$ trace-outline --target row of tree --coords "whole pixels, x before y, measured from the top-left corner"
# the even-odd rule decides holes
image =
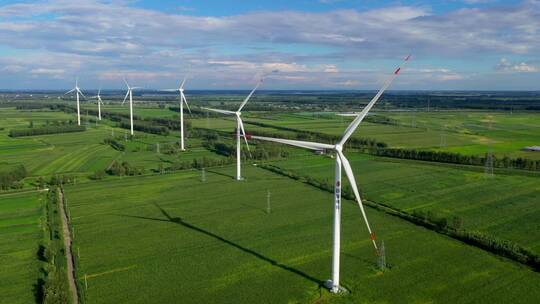
[[[106,171],[108,174],[118,176],[129,176],[140,175],[144,174],[144,168],[136,167],[130,164],[130,163],[126,161],[120,162],[114,161],[111,165]]]
[[[125,151],[125,145],[120,142],[116,139],[112,138],[105,138],[103,141],[104,143],[109,145],[116,150],[121,151]]]
[[[463,155],[465,154],[437,151],[436,151],[394,148],[380,148],[378,149],[373,149],[365,150],[365,152],[379,156],[406,159],[459,164],[469,165],[484,166],[488,159],[488,155],[483,156],[471,155]],[[502,168],[510,168],[536,171],[540,171],[540,160],[534,160],[523,158],[510,158],[506,156],[501,158],[493,155],[492,156],[493,167]]]
[[[270,132],[258,130],[250,132],[254,135],[294,139],[308,141],[313,141],[327,143],[335,143],[341,139],[341,136],[339,136],[328,134],[312,131],[301,130],[293,128],[273,125],[259,122],[246,120],[244,123],[266,128],[292,132],[293,134]],[[387,147],[387,144],[370,138],[364,138],[354,137],[349,139],[346,145],[351,148],[364,148],[368,147],[379,148],[383,148]]]
[[[15,137],[30,136],[52,134],[65,133],[78,132],[82,132],[86,130],[85,126],[80,126],[72,124],[67,125],[47,126],[27,128],[28,129],[14,129],[10,130],[9,135],[11,137]]]
[[[169,130],[168,128],[164,126],[154,125],[153,124],[138,120],[134,120],[133,125],[133,129],[139,131],[148,133],[161,135],[165,136],[169,134]],[[119,127],[126,129],[130,129],[131,125],[129,121],[127,120],[122,120],[119,125]]]
[[[0,172],[0,190],[6,190],[14,188],[17,189],[22,188],[23,185],[21,181],[23,179],[27,176],[27,171],[24,165],[17,165],[9,170]]]

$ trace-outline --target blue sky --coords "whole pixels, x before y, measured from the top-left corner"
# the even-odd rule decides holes
[[[174,1],[79,0],[21,1],[0,1],[0,89],[61,89],[71,87],[75,77],[79,77],[84,88],[121,88],[123,76],[136,84],[151,88],[173,87],[187,72],[190,76],[189,87],[195,89],[245,89],[252,86],[258,75],[272,71],[265,83],[266,89],[375,89],[408,52],[413,54],[413,59],[393,89],[480,90],[540,90],[540,0],[512,1],[482,0],[410,1],[339,0],[207,1],[198,0]]]

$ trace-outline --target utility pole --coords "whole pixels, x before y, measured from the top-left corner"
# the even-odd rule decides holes
[[[267,214],[270,214],[271,212],[271,206],[270,204],[271,194],[270,190],[267,190],[267,206],[266,210]]]

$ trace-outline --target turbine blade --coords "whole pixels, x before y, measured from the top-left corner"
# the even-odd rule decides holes
[[[339,116],[348,117],[355,117],[359,115],[361,113],[338,113],[335,115]]]
[[[263,80],[262,77],[257,83],[253,90],[250,93],[244,100],[240,106],[238,110],[239,113],[247,103],[259,86],[262,84]]]
[[[83,96],[83,98],[87,99],[85,95],[83,94],[81,90],[77,88],[77,92]]]
[[[192,114],[188,104],[187,101],[187,100],[183,92],[181,92],[181,102],[184,102],[187,108],[189,113],[190,113],[190,115]]]
[[[251,136],[252,139],[254,139],[273,142],[285,144],[312,150],[332,149],[336,149],[334,145],[319,143],[309,142],[294,140],[284,139],[274,138],[259,136]]]
[[[101,91],[101,88],[99,88],[97,96],[99,96]]]
[[[354,132],[359,125],[363,120],[367,114],[379,99],[384,92],[390,85],[397,76],[398,76],[401,69],[408,61],[410,59],[410,55],[403,61],[402,65],[398,67],[392,75],[385,83],[383,86],[367,105],[351,123],[346,130],[343,137],[339,143],[342,146],[350,137]]]
[[[247,138],[244,127],[243,123],[240,117],[238,116],[237,116],[242,134],[243,137],[249,154],[250,158],[252,158],[252,156],[247,139]]]
[[[123,80],[125,83],[128,89],[130,89],[130,87],[126,79],[124,78]]]
[[[126,100],[129,95],[130,90],[129,88],[126,94],[124,100],[123,98],[122,106],[124,104]]]
[[[215,112],[224,114],[229,115],[235,115],[236,113],[232,111],[226,110],[217,109],[202,107],[202,109],[203,109]]]
[[[185,81],[186,83],[187,76],[188,75],[186,75],[183,80],[180,86],[180,89],[183,89],[184,87]]]
[[[357,186],[356,181],[349,162],[341,151],[337,151],[339,157],[342,163],[344,170],[352,188],[357,202],[368,230],[371,239],[376,251],[379,252],[375,241],[375,236],[370,227],[363,205],[360,196]]]
[[[63,95],[66,95],[75,91],[77,89],[73,88],[75,89],[70,90]]]

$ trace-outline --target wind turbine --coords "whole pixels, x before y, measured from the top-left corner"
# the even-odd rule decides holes
[[[101,120],[101,106],[103,103],[103,102],[100,95],[101,89],[101,87],[98,91],[97,95],[95,96],[89,97],[91,98],[95,98],[97,99],[98,109],[98,120]]]
[[[130,129],[130,133],[133,137],[134,133],[133,128],[133,103],[132,92],[134,89],[138,89],[142,87],[130,87],[130,86],[126,80],[125,78],[124,81],[127,87],[127,92],[123,101],[122,104],[123,105],[128,97],[129,96],[130,116],[130,125],[131,125]]]
[[[180,129],[181,137],[181,150],[185,152],[184,141],[184,126],[183,109],[184,102],[185,104],[190,114],[191,114],[191,112],[186,98],[184,94],[184,85],[186,81],[187,77],[188,76],[185,76],[178,89],[170,89],[165,91],[174,91],[174,92],[178,91],[180,96],[180,125],[181,131]]]
[[[376,251],[378,251],[377,245],[375,241],[375,236],[370,227],[360,196],[352,169],[349,162],[343,153],[343,148],[345,144],[362,121],[384,92],[398,75],[402,67],[398,67],[394,72],[391,78],[385,82],[383,86],[362,111],[356,117],[346,129],[342,138],[335,144],[328,144],[302,141],[255,136],[251,136],[251,138],[259,140],[281,143],[313,150],[333,150],[336,154],[335,172],[334,205],[334,220],[333,243],[332,279],[326,282],[326,287],[336,294],[341,290],[339,279],[340,263],[340,237],[341,225],[340,221],[341,215],[341,172],[342,166],[351,186],[365,223],[370,234],[370,238]],[[410,55],[405,59],[404,63],[410,59]]]
[[[250,152],[243,123],[241,117],[241,111],[247,103],[257,89],[263,82],[263,77],[261,77],[254,88],[244,100],[237,111],[233,111],[217,109],[209,108],[202,108],[211,111],[228,115],[235,115],[237,122],[236,134],[237,142],[237,173],[236,180],[242,180],[241,173],[241,137],[243,137],[247,147],[249,153]]]
[[[77,113],[78,123],[79,127],[81,125],[80,120],[80,96],[78,95],[82,95],[85,99],[86,98],[85,96],[80,89],[78,85],[78,78],[77,76],[75,87],[71,90],[65,93],[64,95],[74,92],[76,92],[77,108]]]

